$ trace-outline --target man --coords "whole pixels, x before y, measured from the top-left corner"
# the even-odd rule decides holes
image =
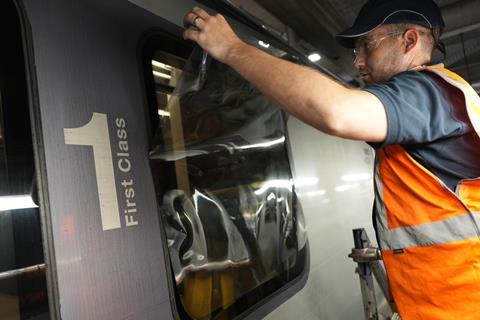
[[[388,276],[391,291],[402,319],[480,319],[480,179],[480,139],[480,99],[473,89],[461,78],[440,65],[428,67],[444,23],[439,9],[432,0],[369,0],[362,9],[353,27],[337,36],[337,40],[344,46],[355,48],[355,64],[367,86],[362,90],[348,88],[311,69],[278,59],[242,42],[220,15],[211,16],[199,8],[195,8],[183,19],[186,27],[193,25],[198,28],[187,28],[183,36],[196,42],[215,58],[229,65],[282,107],[287,112],[326,133],[345,138],[366,141],[376,149],[375,182],[375,220],[377,234]]]

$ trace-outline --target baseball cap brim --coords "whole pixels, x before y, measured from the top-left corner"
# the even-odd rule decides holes
[[[336,35],[336,39],[343,47],[350,48],[354,48],[355,46],[355,39],[364,35],[372,31],[379,26],[381,25],[379,24],[375,25],[364,26],[360,25],[356,25]]]

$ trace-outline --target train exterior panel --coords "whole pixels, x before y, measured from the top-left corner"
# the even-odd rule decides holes
[[[230,267],[204,278],[204,270],[218,267],[218,260],[204,268],[195,268],[205,257],[197,253],[196,260],[182,269],[199,272],[187,281],[177,271],[173,256],[176,252],[172,234],[192,239],[190,229],[169,228],[163,214],[168,189],[181,199],[184,211],[192,206],[176,191],[194,170],[198,177],[187,181],[187,190],[205,171],[208,177],[217,177],[209,156],[187,163],[160,152],[155,155],[164,162],[151,161],[152,150],[163,122],[172,133],[162,134],[170,140],[182,135],[183,152],[191,152],[186,128],[177,130],[173,112],[167,116],[152,109],[152,104],[179,94],[179,89],[171,86],[173,76],[182,74],[193,46],[181,39],[183,15],[197,3],[185,0],[82,0],[15,1],[22,29],[36,170],[49,297],[49,313],[43,316],[55,319],[266,319],[356,319],[362,314],[361,296],[354,264],[346,258],[353,244],[351,229],[371,226],[373,152],[366,144],[329,137],[292,118],[285,120],[286,125],[280,139],[286,148],[269,149],[273,144],[267,140],[237,148],[215,149],[214,153],[230,152],[235,160],[217,160],[230,170],[241,167],[241,162],[257,166],[255,154],[238,155],[235,150],[257,148],[279,163],[274,168],[283,175],[275,180],[267,174],[263,185],[275,189],[261,203],[277,202],[277,210],[283,210],[294,217],[289,220],[277,214],[278,225],[293,231],[282,240],[295,243],[293,251],[286,253],[279,247],[278,256],[286,256],[279,267],[268,267],[265,261],[261,267],[243,272],[238,247],[231,247]],[[261,40],[272,43],[272,53],[286,58],[293,57],[286,45],[231,18],[232,24],[241,37],[254,44]],[[233,192],[262,195],[262,184],[256,190],[243,187],[249,183],[246,174],[240,178],[247,182],[220,187],[202,197],[212,202]],[[245,242],[248,253],[253,251],[243,233],[236,235],[238,226],[227,209],[227,220],[222,221],[229,243]],[[252,286],[251,297],[259,297],[256,301],[232,292],[243,279],[260,279],[263,271],[265,280]],[[206,311],[195,302],[188,307],[188,290],[193,287],[193,298],[205,301],[212,307]],[[192,247],[202,238],[210,250],[206,232],[194,237]],[[270,247],[258,243],[259,256],[267,254]],[[192,216],[185,212],[179,223],[191,223]],[[179,242],[180,260],[195,252],[184,252]],[[207,151],[199,138],[190,144]],[[172,198],[172,208],[179,213],[177,198]],[[170,71],[167,82],[160,69]],[[172,175],[151,174],[157,169]],[[267,217],[264,225],[276,227]],[[233,141],[212,144],[215,148]]]

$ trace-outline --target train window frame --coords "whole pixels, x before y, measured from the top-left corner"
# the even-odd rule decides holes
[[[177,35],[159,29],[155,29],[147,32],[140,43],[139,48],[139,61],[143,78],[144,91],[146,96],[146,119],[149,143],[151,145],[155,131],[158,126],[159,120],[157,104],[155,92],[155,84],[152,65],[152,58],[155,53],[160,50],[164,53],[166,58],[171,60],[161,61],[172,66],[177,67],[186,61],[190,53],[194,48],[193,44],[182,39],[180,29]],[[305,262],[301,271],[299,271],[297,276],[281,286],[270,292],[248,308],[237,314],[233,318],[244,318],[257,311],[263,308],[282,294],[289,294],[285,300],[304,287],[309,272],[309,258],[308,239],[303,258]],[[191,319],[183,308],[178,294],[167,241],[166,232],[163,226],[160,226],[162,237],[162,242],[169,282],[168,285],[174,303],[171,304],[173,313],[181,319]],[[291,159],[290,148],[288,144],[288,130],[286,133],[286,144],[287,162],[291,169]],[[292,61],[298,61],[298,58],[294,54],[280,50],[286,54],[282,58]],[[273,280],[270,280],[254,290],[260,290]],[[263,314],[268,314],[271,310],[262,310]],[[276,303],[271,303],[278,305],[278,300]]]
[[[21,205],[22,209],[13,209],[1,212],[0,214],[10,214],[12,222],[12,232],[15,244],[15,270],[3,272],[4,279],[14,279],[17,283],[28,282],[30,278],[39,279],[40,283],[30,284],[31,288],[25,292],[17,288],[18,294],[18,317],[24,318],[32,316],[45,317],[54,316],[54,303],[51,294],[51,273],[44,269],[48,259],[49,251],[45,245],[46,239],[43,208],[39,206],[38,195],[41,190],[37,181],[41,165],[38,160],[39,146],[39,141],[36,134],[37,126],[35,111],[35,105],[32,98],[35,87],[31,56],[29,25],[21,2],[14,0],[2,2],[3,24],[9,28],[3,28],[8,34],[2,38],[6,49],[0,54],[2,63],[0,78],[1,87],[0,92],[2,97],[1,102],[2,139],[8,140],[7,145],[26,145],[22,148],[15,147],[9,156],[18,157],[25,157],[26,161],[22,161],[21,175],[29,178],[21,190],[16,187],[7,191],[2,189],[2,193],[17,195],[18,190],[22,194],[29,195],[33,203]],[[34,300],[45,299],[40,307],[32,307],[32,310],[28,309],[28,303],[23,302],[26,298],[20,294],[25,294],[29,300],[35,294]],[[6,184],[10,185],[15,184],[11,177],[6,177]],[[16,124],[4,127],[4,121]],[[9,157],[8,146],[4,150]],[[29,232],[25,232],[25,228],[33,229]],[[21,248],[28,251],[18,253]],[[32,248],[36,254],[31,254]],[[41,290],[31,292],[29,290]]]

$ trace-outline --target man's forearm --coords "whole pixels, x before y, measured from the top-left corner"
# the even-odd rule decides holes
[[[292,63],[272,56],[260,50],[245,43],[241,43],[230,51],[224,62],[233,68],[266,95],[277,103],[287,112],[307,123],[324,132],[334,134],[340,124],[335,123],[342,118],[335,115],[336,111],[335,105],[339,105],[342,96],[348,94],[349,89],[326,76],[310,68]]]

